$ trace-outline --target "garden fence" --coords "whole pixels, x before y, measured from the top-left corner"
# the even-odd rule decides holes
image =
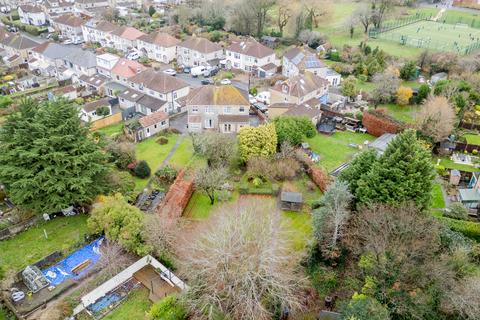
[[[374,28],[369,31],[369,37],[373,38],[377,38],[379,34],[399,28],[412,24],[416,23],[420,21],[431,20],[433,15],[425,14],[417,13],[417,14],[405,18],[387,22],[383,23],[379,28]]]

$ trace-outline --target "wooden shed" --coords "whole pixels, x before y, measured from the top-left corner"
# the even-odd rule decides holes
[[[281,206],[282,210],[295,211],[300,211],[302,208],[303,202],[302,195],[301,193],[293,192],[282,191],[281,194]]]

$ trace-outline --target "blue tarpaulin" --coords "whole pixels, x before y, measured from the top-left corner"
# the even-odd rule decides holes
[[[58,263],[42,271],[49,283],[55,286],[60,284],[67,279],[76,279],[80,278],[93,267],[94,267],[100,258],[101,254],[99,248],[104,238],[102,237],[74,252]],[[72,270],[89,259],[89,265],[77,274],[73,273]]]

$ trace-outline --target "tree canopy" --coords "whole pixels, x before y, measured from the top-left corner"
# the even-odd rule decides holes
[[[274,119],[275,130],[277,135],[277,142],[280,146],[285,142],[287,142],[294,146],[298,145],[303,142],[306,137],[310,138],[316,135],[316,129],[311,120],[306,117],[299,117],[281,116]]]
[[[11,199],[15,204],[41,213],[57,211],[76,203],[89,203],[99,194],[105,190],[105,178],[108,171],[106,164],[106,158],[99,146],[94,143],[88,136],[88,127],[83,125],[79,118],[77,108],[71,103],[60,99],[39,104],[31,100],[23,100],[19,107],[19,111],[10,115],[2,126],[0,132],[0,180],[5,186]]]
[[[239,144],[239,154],[243,161],[248,161],[251,157],[256,156],[260,156],[267,157],[272,155],[276,152],[277,146],[277,136],[274,124],[268,124],[257,127],[245,127],[241,129],[238,136]]]

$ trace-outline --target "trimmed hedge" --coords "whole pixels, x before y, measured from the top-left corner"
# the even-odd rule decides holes
[[[454,219],[442,216],[442,211],[432,211],[432,214],[440,221],[447,225],[453,230],[461,233],[467,237],[476,241],[480,243],[480,223],[471,221],[461,220]]]
[[[261,187],[257,188],[253,187],[249,187],[249,183],[242,183],[239,188],[240,195],[241,194],[246,194],[267,195],[278,195],[279,191],[279,185],[275,184],[272,184],[271,187]]]

